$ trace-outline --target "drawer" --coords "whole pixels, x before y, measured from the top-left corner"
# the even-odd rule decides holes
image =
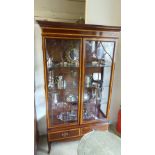
[[[81,128],[81,133],[80,131],[81,135],[83,135],[89,132],[93,131],[94,130],[90,127],[83,127],[85,128]]]
[[[78,137],[80,134],[80,130],[78,129],[71,129],[69,130],[61,131],[48,133],[48,139],[53,141],[54,140],[58,140],[68,138],[74,137]]]
[[[83,135],[94,130],[98,130],[103,131],[108,130],[108,125],[106,124],[104,125],[97,125],[86,127],[81,128],[80,132],[81,134],[82,135]]]

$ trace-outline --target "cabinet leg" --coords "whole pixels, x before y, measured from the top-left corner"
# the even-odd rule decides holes
[[[51,142],[48,142],[48,155],[50,153],[51,149]]]

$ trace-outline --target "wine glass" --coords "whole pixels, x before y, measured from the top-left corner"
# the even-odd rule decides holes
[[[92,89],[92,98],[94,99],[96,96],[96,89],[94,89],[96,88]]]

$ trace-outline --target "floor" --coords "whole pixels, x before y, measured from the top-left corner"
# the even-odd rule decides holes
[[[51,150],[50,155],[77,155],[77,149],[79,141],[78,139],[78,141],[62,142],[58,142],[52,143],[51,148]],[[40,141],[37,152],[37,155],[45,155],[49,154],[47,152],[48,148],[47,144],[47,140],[45,136],[39,137],[42,138],[38,141]]]
[[[77,155],[77,149],[79,142],[79,140],[75,141],[65,142],[58,142],[52,143],[51,148],[51,150],[50,155]],[[48,149],[46,136],[41,136],[39,140],[38,150],[37,151],[37,155],[48,155],[47,151]],[[109,131],[114,133],[119,136],[120,136],[116,131],[114,127],[112,125],[109,130]]]

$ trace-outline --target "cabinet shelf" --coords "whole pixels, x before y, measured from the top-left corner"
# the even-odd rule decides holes
[[[98,68],[107,67],[111,67],[113,65],[111,63],[107,63],[100,65],[102,64],[98,65],[93,65],[92,63],[88,63],[84,66],[87,68]]]
[[[79,68],[79,66],[73,65],[65,65],[67,66],[59,65],[53,65],[53,66],[48,68],[48,70],[60,68],[59,69],[61,68],[66,69],[70,68],[77,69]]]
[[[72,73],[70,72],[72,71],[79,72],[79,67],[52,67],[54,68],[49,68],[48,71],[54,71],[55,73],[55,75],[68,74]]]
[[[74,118],[65,119],[67,120],[63,119],[65,120],[62,119],[62,120],[58,118],[58,115],[51,115],[50,119],[51,123],[54,123],[54,125],[69,124],[72,123],[77,122],[77,118],[73,119]]]
[[[91,86],[89,87],[85,86],[85,89],[97,89],[98,87],[96,86]],[[102,88],[107,87],[109,87],[109,85],[103,85],[103,87]],[[100,87],[98,88],[100,88],[102,87]]]
[[[66,91],[77,90],[79,88],[77,87],[65,87],[67,88],[60,89],[56,88],[52,89],[51,87],[48,92],[48,93],[57,92],[57,91],[62,92],[60,91],[64,91],[68,90]]]

